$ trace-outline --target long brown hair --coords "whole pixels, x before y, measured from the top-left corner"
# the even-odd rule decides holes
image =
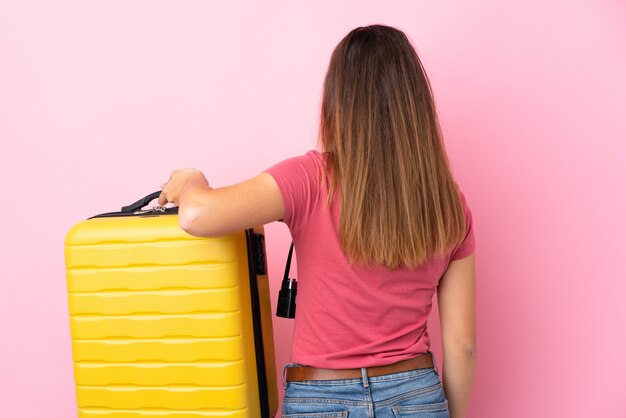
[[[336,189],[340,191],[340,243],[350,262],[381,265],[390,269],[401,267],[415,268],[434,256],[442,256],[462,242],[467,232],[464,211],[444,146],[429,80],[413,46],[402,31],[385,25],[372,25],[356,28],[346,35],[333,51],[325,79],[320,122],[319,141],[327,159],[325,178],[329,180],[329,204]]]

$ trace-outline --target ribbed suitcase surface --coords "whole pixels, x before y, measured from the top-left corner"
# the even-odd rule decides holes
[[[191,236],[179,228],[176,214],[93,218],[78,224],[67,234],[65,249],[70,318],[79,418],[129,418],[272,417],[278,409],[268,277],[255,266],[255,245],[261,245],[262,230],[250,230],[219,238],[200,238]]]

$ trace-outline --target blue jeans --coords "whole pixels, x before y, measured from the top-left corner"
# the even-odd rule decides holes
[[[338,418],[342,417],[357,418],[397,418],[410,417],[449,418],[448,402],[445,397],[436,362],[433,368],[424,368],[372,377],[368,377],[365,368],[361,368],[362,378],[334,380],[312,380],[296,382],[285,382],[285,372],[288,367],[300,365],[296,363],[287,363],[283,369],[283,384],[285,391],[281,416],[285,418]]]

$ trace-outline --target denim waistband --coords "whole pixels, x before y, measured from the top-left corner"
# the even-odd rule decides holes
[[[361,378],[327,380],[319,381],[318,382],[332,385],[333,384],[339,384],[358,383],[362,382],[365,387],[369,386],[370,381],[383,380],[389,380],[390,377],[398,375],[405,376],[409,376],[416,373],[419,370],[426,370],[424,369],[418,369],[410,370],[372,377],[367,376],[367,367],[361,367]],[[286,371],[288,367],[303,366],[307,366],[299,363],[290,362],[283,365],[282,377],[283,388],[286,389],[287,385],[286,376]],[[439,376],[439,371],[434,353],[428,351],[432,356],[434,365],[432,369]]]

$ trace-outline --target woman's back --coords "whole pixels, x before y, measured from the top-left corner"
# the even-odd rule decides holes
[[[304,155],[283,161],[266,170],[276,181],[284,201],[284,222],[288,225],[294,241],[298,266],[298,308],[292,346],[292,361],[320,368],[347,368],[383,365],[414,357],[429,350],[430,342],[426,325],[431,309],[431,302],[440,278],[446,270],[451,259],[461,258],[473,252],[475,246],[470,211],[461,192],[468,230],[465,242],[445,256],[433,258],[421,266],[412,269],[402,268],[390,270],[385,267],[350,263],[343,252],[339,240],[340,197],[337,188],[332,203],[328,204],[328,183],[323,181],[325,160],[324,155],[317,151],[310,151]]]

